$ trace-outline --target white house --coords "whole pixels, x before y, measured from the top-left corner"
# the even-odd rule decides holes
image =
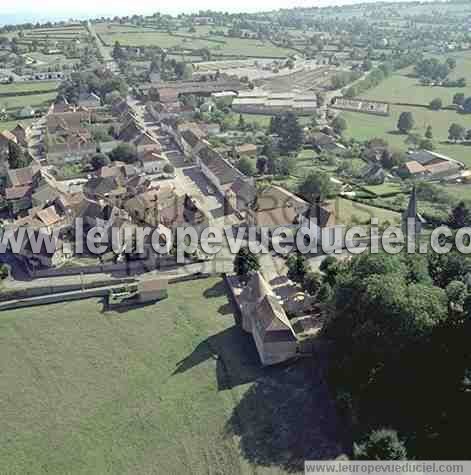
[[[143,154],[140,160],[141,167],[144,172],[149,174],[153,174],[162,173],[164,168],[166,164],[170,164],[168,158],[165,156],[152,151],[148,151]]]

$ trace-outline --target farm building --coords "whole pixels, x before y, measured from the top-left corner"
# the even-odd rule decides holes
[[[274,93],[270,94],[264,91],[258,92],[251,91],[249,92],[239,92],[239,96],[232,101],[232,108],[234,112],[242,113],[265,114],[271,115],[284,112],[290,111],[300,115],[310,115],[316,111],[318,107],[317,98],[316,94],[306,95],[301,95],[289,93]]]
[[[332,107],[338,109],[360,112],[377,115],[385,116],[389,116],[389,103],[385,102],[367,100],[363,99],[354,99],[342,97],[335,97],[332,101]]]
[[[427,150],[421,150],[419,151],[415,151],[408,154],[406,163],[401,167],[398,173],[402,176],[409,177],[416,177],[428,179],[436,179],[449,177],[459,175],[465,167],[463,163],[446,156]]]

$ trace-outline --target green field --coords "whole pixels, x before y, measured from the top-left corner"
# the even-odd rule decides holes
[[[445,143],[448,138],[448,128],[454,121],[467,129],[471,129],[471,114],[461,114],[452,110],[433,111],[425,107],[419,107],[396,105],[392,105],[390,117],[383,117],[351,112],[342,113],[348,123],[348,129],[345,135],[361,140],[365,140],[375,137],[382,137],[393,147],[399,150],[404,150],[408,148],[404,141],[406,136],[397,133],[397,121],[401,112],[407,111],[413,114],[415,122],[415,127],[412,132],[423,135],[428,125],[432,126],[436,151],[462,161],[471,167],[471,148],[466,145]],[[467,96],[471,96],[471,85],[468,80],[467,88],[454,88],[422,86],[416,78],[406,76],[413,71],[410,67],[395,74],[376,87],[360,96],[374,100],[382,100],[397,104],[401,103],[408,104],[427,105],[433,98],[441,97],[444,106],[450,105],[454,94],[461,91]],[[457,67],[450,77],[453,79],[461,77],[469,78],[469,73],[471,69],[471,52],[461,52],[449,55],[455,58],[457,62]],[[439,59],[443,61],[447,57],[443,56]]]
[[[274,46],[270,42],[257,39],[236,38],[219,36],[209,36],[209,27],[202,27],[194,33],[190,33],[186,30],[177,30],[175,34],[146,28],[138,28],[127,25],[103,24],[96,25],[96,30],[107,46],[112,46],[117,40],[121,45],[138,47],[147,46],[157,46],[163,48],[180,48],[192,50],[206,48],[210,49],[213,55],[219,56],[264,57],[284,58],[294,53],[291,49]]]
[[[71,59],[62,54],[46,54],[38,52],[31,52],[23,55],[27,62],[32,65],[36,70],[41,70],[41,67],[45,68],[49,66],[54,67],[58,69],[62,69],[66,65],[70,67],[74,64],[78,63],[80,61],[77,59]],[[37,62],[34,63],[29,63],[27,58],[29,58]]]
[[[272,474],[299,473],[302,459],[339,455],[327,451],[326,440],[319,436],[323,418],[332,416],[307,403],[317,396],[322,385],[312,378],[313,373],[306,361],[269,370],[261,368],[251,338],[234,325],[233,311],[222,280],[214,278],[169,286],[169,299],[154,305],[122,313],[112,312],[102,313],[102,305],[94,299],[0,313],[0,399],[2,403],[2,429],[0,433],[0,463],[2,473],[15,474],[209,474]],[[311,423],[301,430],[306,417]]]
[[[57,92],[50,93],[45,93],[28,95],[22,96],[0,97],[0,107],[5,107],[9,113],[14,113],[22,108],[26,106],[30,106],[34,108],[45,108],[49,106],[55,99],[57,95]]]
[[[34,108],[46,108],[54,101],[57,95],[57,88],[59,83],[55,81],[40,81],[24,83],[20,82],[4,85],[0,85],[0,94],[5,95],[0,97],[0,109],[5,108],[9,113],[13,114],[25,106],[30,106]],[[17,95],[20,93],[25,93],[25,95]],[[34,91],[46,91],[36,93]]]
[[[412,112],[415,122],[415,127],[412,132],[423,135],[428,125],[432,126],[436,151],[462,161],[471,167],[471,147],[466,145],[447,143],[441,143],[448,139],[448,129],[451,123],[455,122],[460,124],[467,129],[471,129],[471,115],[459,114],[453,111],[432,111],[424,108],[395,106],[391,106],[391,116],[384,117],[352,112],[342,112],[342,116],[347,120],[348,128],[345,135],[359,140],[368,140],[374,137],[383,137],[393,148],[405,151],[408,147],[405,143],[406,135],[399,134],[396,127],[400,113],[404,111]]]
[[[56,90],[60,82],[54,81],[35,81],[33,82],[16,82],[9,84],[0,84],[0,95],[9,94],[25,93],[29,92],[42,91],[47,91]]]
[[[430,86],[422,86],[417,77],[412,77],[413,71],[413,67],[411,67],[398,71],[375,88],[362,94],[361,97],[376,100],[382,100],[394,103],[406,103],[424,105],[428,105],[433,99],[438,97],[442,99],[444,107],[452,104],[452,100],[455,93],[463,93],[467,96],[471,96],[471,83],[469,80],[469,76],[471,69],[471,51],[464,51],[456,53],[438,56],[434,56],[442,63],[448,57],[453,57],[456,61],[456,69],[450,74],[449,78],[453,80],[463,77],[468,78],[467,86],[462,88],[452,87]]]
[[[368,224],[373,217],[378,219],[380,225],[388,223],[398,225],[401,221],[401,217],[400,213],[352,201],[344,198],[338,197],[335,201],[336,222],[347,225],[354,224]]]

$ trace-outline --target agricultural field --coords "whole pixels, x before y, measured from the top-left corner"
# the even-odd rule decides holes
[[[56,90],[60,82],[54,81],[35,81],[33,82],[14,82],[10,84],[0,84],[0,97],[8,94],[14,96],[15,94],[22,93],[46,92],[50,92]]]
[[[385,139],[394,149],[405,151],[409,148],[405,143],[406,135],[400,134],[397,130],[397,124],[400,113],[404,111],[412,112],[415,122],[415,127],[411,132],[423,135],[428,125],[432,126],[436,152],[444,154],[461,161],[471,167],[471,147],[467,145],[448,143],[442,143],[448,139],[448,129],[451,123],[456,122],[467,129],[471,129],[471,115],[458,114],[457,112],[448,110],[434,111],[425,108],[398,106],[391,106],[391,115],[387,117],[376,116],[353,112],[342,112],[342,116],[347,120],[348,128],[344,136],[362,140],[367,140],[377,136]]]
[[[86,28],[81,25],[72,25],[68,26],[47,28],[40,28],[23,31],[24,35],[23,41],[33,40],[34,39],[39,41],[44,40],[63,40],[63,41],[80,39],[85,37],[89,34]]]
[[[55,81],[40,81],[36,82],[18,82],[4,85],[0,85],[0,109],[5,108],[8,114],[14,114],[24,107],[29,106],[36,108],[42,109],[46,108],[54,101],[57,96],[57,88],[59,83]]]
[[[32,52],[22,55],[25,59],[27,64],[34,66],[35,70],[47,69],[48,67],[52,67],[58,69],[63,69],[64,66],[72,67],[75,64],[79,63],[79,59],[71,59],[62,54],[44,54],[40,52]]]
[[[402,70],[398,71],[375,88],[362,94],[361,97],[374,100],[384,100],[394,103],[403,103],[423,105],[428,106],[431,100],[438,97],[442,99],[444,106],[451,105],[453,97],[455,93],[463,93],[467,96],[471,96],[471,83],[468,81],[467,87],[422,86],[417,78],[413,76],[413,67],[409,67]],[[471,51],[464,51],[460,52],[438,56],[434,56],[442,62],[448,57],[456,59],[456,67],[449,76],[449,80],[455,80],[463,77],[468,78],[471,67]]]
[[[251,338],[234,325],[233,307],[228,300],[224,283],[217,278],[170,285],[168,299],[154,305],[121,313],[103,312],[100,302],[94,299],[0,313],[0,398],[2,402],[2,429],[0,433],[0,465],[8,468],[8,474],[121,473],[253,474],[255,470],[262,475],[301,472],[302,460],[337,456],[340,450],[325,433],[333,434],[332,406],[311,405],[314,398],[329,400],[326,391],[307,360],[267,371],[261,369]],[[306,418],[311,422],[303,430],[303,443],[298,436]]]
[[[264,57],[283,58],[293,54],[293,50],[276,46],[267,41],[263,41],[256,39],[233,38],[218,36],[209,36],[209,29],[197,31],[189,34],[187,30],[181,30],[171,33],[140,27],[140,28],[127,25],[102,24],[96,24],[96,30],[105,45],[111,47],[117,40],[121,45],[138,47],[149,46],[156,46],[169,49],[173,48],[196,49],[208,48],[216,56]]]
[[[437,97],[441,98],[445,107],[451,105],[454,93],[462,92],[467,96],[471,96],[471,83],[462,88],[456,88],[425,86],[421,85],[417,78],[411,76],[412,68],[408,68],[393,75],[374,88],[364,93],[361,97],[373,100],[382,100],[392,102],[390,117],[369,116],[365,114],[350,112],[341,112],[348,123],[347,136],[362,140],[369,139],[373,137],[382,137],[398,150],[407,150],[407,146],[404,142],[406,136],[399,134],[396,127],[400,112],[412,112],[415,122],[415,127],[411,132],[423,135],[428,125],[432,126],[436,151],[462,161],[471,167],[471,150],[469,145],[447,143],[448,129],[452,122],[460,124],[467,129],[471,129],[471,115],[449,110],[432,111],[427,107],[430,101]],[[448,55],[456,59],[457,65],[450,78],[468,77],[471,66],[471,52],[460,52]],[[444,60],[447,56],[443,56],[439,59]],[[412,104],[410,105],[396,105],[398,104]]]

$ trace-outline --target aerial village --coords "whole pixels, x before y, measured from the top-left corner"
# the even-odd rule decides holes
[[[59,312],[79,317],[81,304],[102,319],[131,318],[138,326],[138,316],[175,319],[175,329],[194,314],[200,333],[209,321],[224,332],[239,332],[196,341],[192,355],[179,361],[174,376],[193,370],[194,366],[216,360],[218,378],[234,379],[233,361],[263,378],[291,378],[314,358],[317,371],[322,371],[331,352],[330,323],[341,280],[359,271],[341,245],[328,255],[322,252],[277,254],[270,239],[265,253],[255,256],[245,247],[233,255],[227,242],[216,256],[195,250],[178,263],[174,248],[158,255],[146,241],[144,252],[127,252],[129,241],[118,252],[109,245],[112,229],[130,230],[145,226],[174,237],[177,228],[236,230],[287,227],[292,233],[314,221],[319,235],[339,225],[361,225],[369,229],[371,218],[378,220],[380,231],[413,219],[418,231],[429,235],[433,229],[458,217],[466,224],[470,189],[471,97],[467,97],[463,70],[471,43],[470,35],[449,25],[447,36],[431,39],[416,26],[408,32],[377,23],[373,13],[352,7],[354,12],[362,12],[373,30],[354,32],[328,8],[323,18],[332,28],[317,31],[317,11],[269,17],[280,24],[274,31],[256,17],[243,20],[214,13],[178,16],[155,15],[11,26],[0,29],[0,216],[2,232],[25,237],[15,253],[8,246],[0,256],[0,318],[13,312]],[[76,252],[76,244],[94,226],[106,230],[106,251],[99,254]],[[57,236],[53,250],[33,251],[22,228]],[[321,458],[349,455],[336,431],[328,434]],[[275,461],[287,470],[299,460],[292,446],[290,454]],[[403,13],[377,7],[395,26]],[[222,361],[231,345],[243,345],[230,354],[230,363]],[[76,236],[76,218],[83,220],[83,236]],[[325,380],[319,376],[322,398],[328,399]],[[252,465],[258,459],[242,450]],[[454,95],[444,98],[449,86]],[[415,49],[403,45],[414,40]]]

